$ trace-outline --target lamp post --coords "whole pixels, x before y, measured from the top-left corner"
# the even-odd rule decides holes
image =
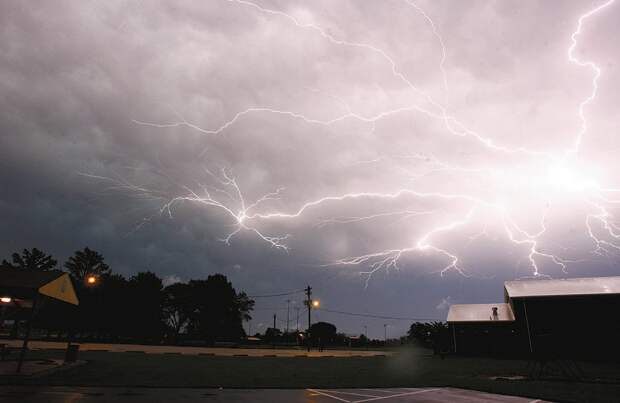
[[[74,361],[77,356],[77,352],[79,348],[79,345],[72,345],[73,335],[73,330],[69,327],[67,335],[67,346],[65,356],[65,361],[67,362]],[[85,275],[84,280],[83,280],[87,288],[91,289],[91,292],[99,283],[99,276],[93,273]]]
[[[307,351],[310,352],[310,338],[311,316],[311,311],[314,307],[314,309],[318,309],[320,305],[320,304],[319,300],[312,300],[311,298],[312,292],[312,288],[308,285],[305,291],[307,298],[305,302],[308,310],[308,323],[307,346]]]
[[[368,349],[368,344],[367,329],[367,325],[365,325],[363,326],[364,330],[364,346],[367,351]]]
[[[276,313],[274,313],[273,316],[273,349],[277,348],[276,347],[276,338],[277,334],[276,329]]]
[[[286,328],[286,332],[287,336],[289,332],[289,320],[290,308],[290,304],[291,300],[289,299],[287,299],[287,315]]]
[[[312,288],[308,285],[305,291],[306,293],[307,298],[306,301],[305,300],[308,312],[308,330],[306,335],[307,351],[310,352],[310,337],[311,315],[311,292]]]

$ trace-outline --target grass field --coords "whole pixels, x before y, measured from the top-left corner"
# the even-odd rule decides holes
[[[408,348],[388,357],[306,358],[189,356],[170,354],[87,352],[80,353],[80,359],[89,361],[85,365],[39,378],[23,380],[19,382],[53,385],[108,386],[260,388],[299,388],[412,387],[450,386],[557,401],[586,402],[607,402],[620,400],[620,369],[619,365],[581,364],[588,378],[604,378],[606,382],[594,381],[573,383],[557,380],[520,380],[514,381],[489,379],[498,376],[527,375],[527,361],[458,357],[448,357],[443,360],[424,349]],[[49,358],[62,356],[62,351],[32,351],[30,358]]]

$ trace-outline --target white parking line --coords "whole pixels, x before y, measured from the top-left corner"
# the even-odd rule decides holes
[[[376,395],[364,394],[349,392],[340,391],[332,390],[321,389],[321,391],[338,394],[350,395],[354,396],[365,397],[375,398],[376,397],[380,397],[380,395],[378,396]]]
[[[359,403],[373,401],[381,400],[398,397],[406,396],[424,393],[434,391],[440,390],[439,388],[436,388],[432,389],[425,389],[412,392],[409,392],[397,394],[389,396],[386,396],[368,399],[360,400],[351,403]]]
[[[419,394],[429,392],[440,390],[439,388],[435,388],[431,389],[417,389],[413,391],[409,392],[401,393],[396,393],[391,395],[385,396],[377,396],[360,394],[351,392],[337,391],[333,390],[313,389],[306,389],[310,392],[314,393],[340,401],[348,403],[359,403],[375,401],[388,399]],[[356,396],[361,397],[367,397],[369,398],[358,400],[347,400],[343,398],[333,395],[335,394],[340,394]],[[378,391],[385,392],[383,390],[374,390]],[[363,390],[369,390],[368,388]]]
[[[327,393],[322,392],[318,390],[312,389],[305,389],[308,391],[314,393],[331,398],[337,400],[347,403],[352,403],[351,401],[340,398],[336,396],[331,395]]]
[[[380,389],[365,388],[361,388],[357,390],[363,390],[376,392],[387,393],[392,393],[396,394],[398,393],[402,393],[402,390],[398,390]],[[403,388],[401,389],[415,390],[419,390],[419,388]]]

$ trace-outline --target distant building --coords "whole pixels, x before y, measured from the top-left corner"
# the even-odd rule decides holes
[[[489,354],[494,355],[509,352],[515,342],[516,334],[516,320],[511,305],[507,303],[498,303],[494,304],[457,304],[450,307],[447,320],[452,340],[452,350],[457,353],[468,354]]]
[[[447,318],[452,338],[452,351],[464,354],[528,354],[591,358],[620,358],[620,277],[599,277],[595,278],[550,279],[507,281],[504,285],[505,302],[494,304],[472,304],[452,305]]]

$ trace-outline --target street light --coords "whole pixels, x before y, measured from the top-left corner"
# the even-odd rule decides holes
[[[319,308],[320,304],[320,301],[318,300],[313,300],[312,303],[312,307],[315,308]]]
[[[97,277],[94,275],[89,275],[88,277],[87,275],[86,281],[87,285],[92,286],[94,286],[97,282]]]

